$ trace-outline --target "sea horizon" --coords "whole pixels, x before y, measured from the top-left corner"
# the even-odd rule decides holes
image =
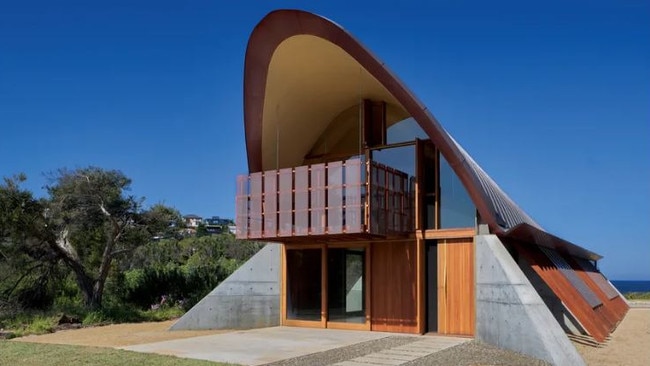
[[[616,287],[618,291],[624,294],[632,292],[650,292],[650,280],[611,280],[611,283]]]

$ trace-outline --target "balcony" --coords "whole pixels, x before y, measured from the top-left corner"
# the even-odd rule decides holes
[[[367,161],[362,157],[355,157],[347,160],[260,172],[239,176],[237,180],[236,213],[236,238],[285,242],[324,237],[343,240],[406,235],[413,233],[413,198],[412,179],[405,173],[373,161]]]

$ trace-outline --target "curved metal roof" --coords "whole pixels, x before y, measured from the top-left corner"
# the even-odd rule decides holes
[[[271,60],[275,51],[285,40],[297,35],[309,35],[321,38],[341,48],[388,90],[395,99],[418,123],[444,156],[467,190],[483,221],[488,224],[492,233],[530,242],[591,260],[601,259],[599,255],[550,234],[545,231],[508,196],[446,131],[432,114],[402,82],[378,59],[350,34],[337,24],[325,18],[307,12],[296,10],[278,10],[270,13],[260,21],[251,34],[246,51],[244,74],[244,121],[249,168],[251,172],[262,171],[262,129],[264,121],[264,103]]]

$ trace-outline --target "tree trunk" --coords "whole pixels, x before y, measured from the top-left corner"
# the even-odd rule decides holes
[[[82,268],[76,267],[78,268],[73,268],[73,272],[80,291],[81,291],[85,306],[90,309],[98,309],[101,305],[101,300],[98,304],[96,297],[93,287],[93,280],[83,270],[79,270]]]

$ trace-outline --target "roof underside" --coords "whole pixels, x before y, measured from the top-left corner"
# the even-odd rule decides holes
[[[251,172],[301,165],[303,159],[316,145],[324,143],[319,138],[337,116],[344,119],[348,110],[363,99],[384,100],[389,105],[388,124],[408,116],[413,117],[438,148],[466,188],[483,221],[488,224],[493,233],[522,240],[590,260],[599,260],[601,256],[548,233],[508,197],[505,193],[444,129],[436,119],[390,70],[342,28],[328,20],[310,13],[294,10],[281,10],[270,13],[257,25],[250,38],[246,54],[244,81],[244,114],[249,168]]]

